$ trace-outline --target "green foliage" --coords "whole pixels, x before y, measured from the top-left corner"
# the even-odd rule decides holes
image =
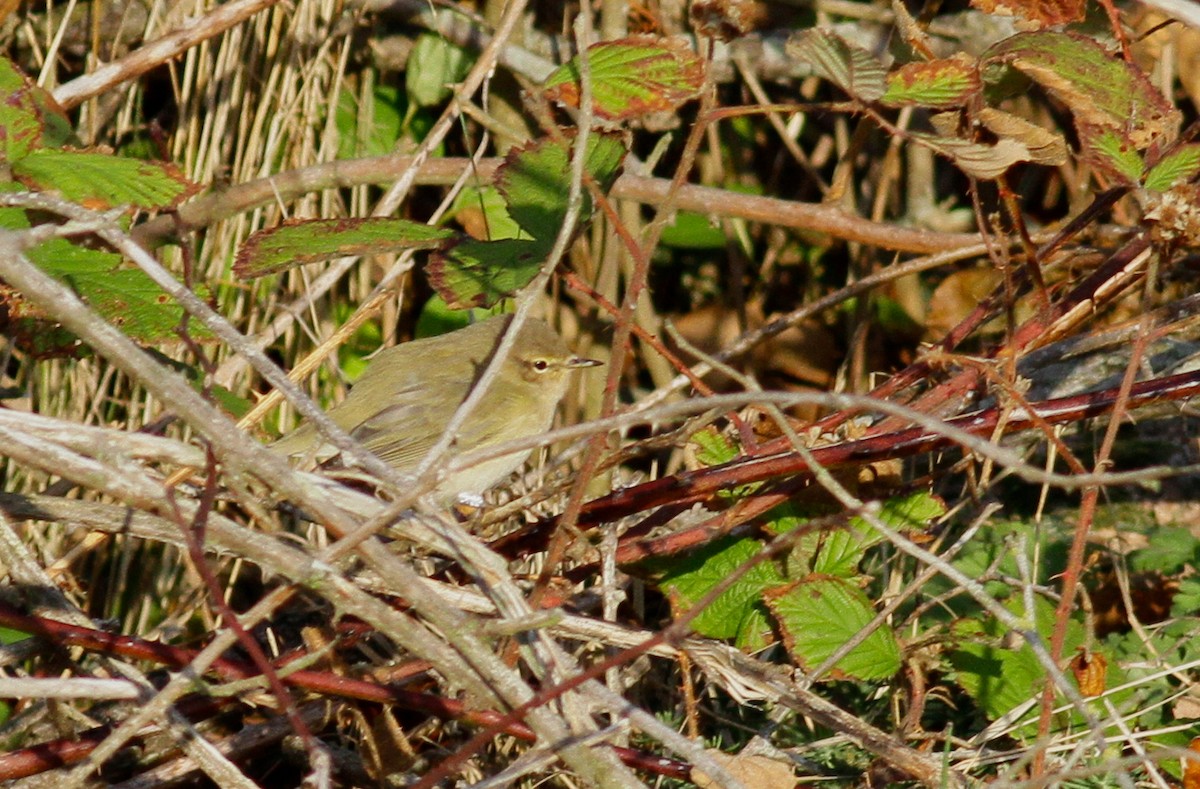
[[[121,206],[144,210],[171,209],[196,190],[172,164],[124,158],[103,153],[60,148],[70,136],[62,130],[64,121],[52,98],[28,79],[8,60],[0,57],[0,135],[4,163],[19,184],[5,183],[5,191],[53,192],[90,208],[105,209]],[[55,238],[29,249],[29,258],[51,274],[70,283],[77,293],[104,317],[142,343],[156,343],[176,337],[184,313],[142,270],[125,266],[120,256],[71,239]],[[42,315],[23,303],[18,293],[5,295],[12,323],[9,328],[14,335],[28,339],[25,347],[37,354],[71,352],[75,340],[45,321]],[[0,227],[15,230],[31,228],[30,219],[22,209],[0,209]],[[208,336],[200,327],[191,327],[194,339]]]
[[[38,149],[10,162],[12,174],[19,181],[34,191],[53,190],[70,200],[92,208],[103,209],[120,206],[128,206],[144,210],[160,210],[174,207],[195,191],[174,164],[131,159],[106,154],[67,150]]]
[[[406,250],[432,248],[455,235],[452,231],[402,219],[386,218],[346,218],[340,219],[299,221],[256,232],[248,239],[239,252],[233,271],[241,277],[252,278],[277,273],[297,266],[343,256],[394,253]]]
[[[571,148],[552,139],[542,139],[510,153],[495,177],[495,187],[505,201],[506,214],[519,228],[523,237],[482,240],[461,237],[443,245],[433,257],[427,269],[430,283],[448,304],[455,307],[489,307],[518,290],[536,276],[565,222],[570,188]],[[619,175],[626,151],[622,137],[616,134],[594,133],[588,136],[585,163],[586,180],[602,193],[606,193]],[[590,219],[593,201],[585,182],[581,223]]]
[[[892,106],[921,106],[933,109],[946,109],[964,106],[972,95],[977,94],[981,86],[977,68],[966,56],[961,55],[954,58],[905,64],[887,75],[887,89],[880,98],[882,103]]]
[[[871,601],[862,590],[844,578],[813,575],[786,586],[766,591],[766,601],[779,626],[790,654],[803,666],[812,667],[824,661],[863,630],[875,617]],[[885,679],[895,674],[901,667],[899,646],[890,629],[884,626],[874,629],[864,640],[837,663],[834,676],[842,675],[863,680]]]
[[[405,76],[406,94],[413,108],[441,105],[450,95],[452,85],[461,81],[469,71],[474,59],[470,53],[440,36],[430,33],[425,33],[418,36],[408,60]]]
[[[565,220],[569,193],[570,153],[566,146],[545,138],[511,154],[495,177],[495,191],[505,203],[492,208],[497,218],[507,216],[523,237],[479,240],[464,234],[395,218],[358,218],[300,221],[253,233],[240,250],[234,272],[244,277],[256,277],[308,263],[351,254],[377,254],[407,250],[437,249],[427,270],[430,282],[447,305],[454,308],[489,307],[516,292],[537,275]],[[626,149],[620,134],[589,134],[585,167],[589,182],[603,194],[610,188],[620,172]],[[594,204],[585,187],[583,221],[587,220]],[[502,234],[512,226],[499,223]]]
[[[1165,191],[1180,183],[1193,179],[1200,173],[1200,144],[1187,144],[1164,157],[1147,173],[1143,184],[1147,190]]]
[[[590,77],[595,117],[611,121],[621,121],[652,113],[670,111],[698,95],[704,79],[703,62],[683,39],[637,36],[619,40],[599,42],[589,47],[586,54]],[[554,71],[542,85],[546,98],[579,107],[582,73],[578,55]]]
[[[347,91],[340,92],[335,120],[339,136],[338,156],[342,159],[383,156],[392,152],[405,133],[407,103],[398,89],[389,85],[374,85],[364,107],[355,95]]]
[[[760,648],[767,642],[770,628],[762,598],[764,591],[785,582],[785,578],[772,560],[760,560],[724,591],[707,604],[691,622],[692,628],[698,633],[716,638],[735,639],[739,646],[750,649]],[[664,575],[661,585],[670,592],[676,610],[681,613],[695,606],[708,596],[715,586],[725,581],[758,555],[762,547],[758,541],[727,537],[687,556]]]
[[[875,617],[873,605],[861,588],[869,579],[858,572],[867,550],[883,538],[863,520],[855,518],[843,530],[816,529],[799,536],[783,569],[776,561],[760,557],[765,544],[752,538],[726,538],[684,558],[666,570],[661,584],[671,595],[677,610],[689,608],[704,600],[714,587],[734,575],[748,560],[757,562],[728,589],[717,596],[691,623],[695,632],[712,637],[734,639],[740,648],[755,649],[765,645],[771,620],[779,628],[792,659],[799,665],[814,667],[831,655]],[[899,644],[890,629],[881,626],[837,663],[835,675],[867,680],[881,679],[894,675],[900,666]],[[944,513],[942,502],[926,493],[916,493],[886,501],[879,518],[895,529],[924,528],[930,520]],[[767,531],[780,534],[804,527],[810,518],[792,508],[781,508],[766,525]],[[713,459],[727,458],[730,446],[707,441],[700,451]]]

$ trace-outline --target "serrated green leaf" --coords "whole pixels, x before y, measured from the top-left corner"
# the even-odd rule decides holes
[[[431,258],[427,271],[430,282],[451,308],[488,307],[525,286],[539,271],[565,221],[570,179],[570,153],[565,145],[543,138],[510,153],[496,175],[496,188],[507,203],[507,215],[531,238],[487,240],[463,239],[446,244]],[[585,169],[592,183],[606,193],[619,174],[626,151],[620,135],[596,133],[589,135]],[[585,188],[583,214],[585,220],[591,211],[591,197]]]
[[[714,587],[727,579],[758,554],[762,546],[757,540],[727,537],[681,559],[665,573],[661,583],[662,587],[672,593],[679,607],[689,608],[705,598]],[[702,635],[721,639],[749,638],[754,620],[753,609],[763,612],[761,597],[766,590],[784,582],[783,576],[772,561],[760,561],[751,568],[728,589],[714,599],[691,623],[693,630]]]
[[[509,153],[496,176],[496,186],[507,202],[509,216],[534,239],[553,242],[565,220],[570,185],[571,155],[566,146],[548,138],[544,138]],[[602,193],[607,193],[620,173],[626,150],[621,135],[593,133],[588,135],[585,169]],[[589,191],[585,186],[581,216],[587,218],[593,209]]]
[[[697,462],[704,466],[714,466],[729,462],[738,456],[739,449],[735,443],[714,427],[710,426],[695,432],[691,437],[690,442],[696,446],[694,455]]]
[[[30,260],[47,273],[65,282],[98,313],[139,342],[150,344],[177,339],[183,313],[182,308],[140,269],[126,266],[119,254],[80,246],[64,238],[53,238],[27,250]],[[52,319],[36,310],[18,304],[14,318],[27,321],[27,327],[47,321],[41,335],[28,337],[34,352],[52,354],[70,352],[79,344],[69,334],[54,327]],[[24,211],[16,208],[0,208],[0,227],[13,230],[25,229],[31,226]],[[211,335],[204,327],[192,322],[188,327],[194,339],[208,339]]]
[[[1071,109],[1078,128],[1087,125],[1116,131],[1136,149],[1143,149],[1155,141],[1174,134],[1180,114],[1162,95],[1147,76],[1136,64],[1125,61],[1118,52],[1105,49],[1092,37],[1067,32],[1041,31],[1016,34],[1001,41],[986,52],[980,62],[985,64],[984,75],[991,81],[1001,79],[1004,66],[1014,68],[1036,82]]]
[[[976,64],[964,55],[953,58],[906,64],[887,75],[887,88],[879,101],[890,106],[919,106],[937,109],[946,109],[964,106],[982,87]]]
[[[29,250],[30,259],[50,274],[65,281],[97,312],[135,340],[148,344],[177,339],[183,311],[180,306],[140,269],[122,267],[121,255],[80,247],[64,239],[52,239]],[[211,335],[201,326],[194,322],[188,325],[194,339],[206,339]]]
[[[894,497],[885,501],[882,506],[879,517],[884,523],[897,530],[926,528],[932,521],[945,515],[947,511],[945,503],[941,498],[926,491],[917,491],[906,495]],[[863,527],[869,528],[867,523],[858,518],[851,520],[852,525],[861,523]]]
[[[407,220],[391,218],[359,218],[294,221],[252,234],[243,245],[234,264],[234,273],[246,279],[275,273],[306,264],[344,256],[395,253],[408,250],[433,248],[455,237],[454,231]]]
[[[173,164],[131,159],[105,154],[66,150],[39,149],[12,163],[12,171],[15,178],[35,190],[57,192],[67,199],[90,208],[103,209],[118,206],[131,206],[138,209],[159,210],[173,207],[197,190]]]
[[[1177,184],[1188,181],[1200,174],[1200,144],[1191,144],[1183,146],[1160,160],[1145,177],[1143,184],[1146,189],[1165,192]]]
[[[1031,699],[1044,680],[1044,671],[1033,652],[1026,646],[1016,649],[1001,648],[987,641],[973,641],[979,631],[977,623],[961,622],[955,628],[955,634],[963,640],[962,646],[949,654],[950,664],[955,668],[954,679],[977,703],[989,720],[995,720]]]
[[[855,577],[867,550],[883,540],[882,535],[862,518],[855,517],[843,528],[816,531],[801,536],[789,557],[789,574],[793,576],[812,574],[826,575],[848,579]],[[884,502],[878,517],[891,528],[902,531],[925,529],[931,521],[945,514],[945,504],[940,498],[922,490],[907,495],[895,497]],[[774,519],[766,528],[773,533],[783,533],[804,524],[810,518],[801,516],[786,516]]]
[[[830,531],[810,533],[803,536],[797,545],[798,552],[803,549],[807,554],[807,572],[846,579],[850,579],[857,576],[860,564],[868,547],[879,542],[880,537],[872,528],[869,532],[844,528]]]
[[[473,60],[471,53],[437,34],[424,33],[418,36],[408,60],[405,75],[405,85],[408,99],[418,106],[426,107],[440,105],[450,96],[452,85],[462,81],[471,67]]]
[[[1172,599],[1171,616],[1176,617],[1192,616],[1200,607],[1200,578],[1193,577],[1180,580],[1178,590]]]
[[[870,53],[858,45],[849,43],[836,33],[828,29],[814,28],[795,35],[787,42],[786,52],[792,57],[810,64],[815,74],[833,83],[850,95],[864,102],[872,102],[881,98],[887,90],[886,71],[881,62]]]
[[[451,308],[489,307],[510,296],[530,282],[537,274],[549,251],[550,243],[526,239],[505,239],[494,241],[464,239],[445,246],[432,255],[425,271],[431,285]]]
[[[1129,568],[1136,572],[1153,572],[1172,574],[1181,571],[1186,566],[1195,564],[1200,554],[1200,541],[1184,526],[1166,526],[1153,529],[1147,533],[1148,543],[1146,547],[1133,551],[1128,557]]]
[[[1120,183],[1131,185],[1138,183],[1144,170],[1144,162],[1136,147],[1122,130],[1085,125],[1080,128],[1080,139],[1081,157],[1099,171]]]
[[[1000,638],[1006,634],[1005,627],[992,617],[982,621],[967,619],[961,620],[953,626],[958,647],[949,653],[949,660],[955,670],[954,679],[981,707],[990,720],[994,720],[1028,701],[1043,685],[1046,672],[1027,643],[1000,645]],[[1055,606],[1045,599],[1038,596],[1033,613],[1033,629],[1048,644],[1055,627]],[[1064,639],[1063,654],[1070,655],[1085,641],[1085,629],[1077,619],[1067,621]],[[1030,619],[1022,599],[1013,599],[1005,602],[1005,608],[1023,619]],[[1034,727],[1028,725],[1017,731],[1020,737],[1035,735]],[[1113,674],[1107,683],[1110,688],[1117,674]],[[1036,721],[1036,709],[1028,715]]]
[[[765,602],[777,621],[792,659],[800,666],[811,667],[821,663],[869,624],[875,616],[873,606],[863,591],[844,579],[819,576],[813,576],[790,585],[771,590],[765,595]],[[900,668],[900,651],[894,635],[884,626],[873,631],[864,642],[852,650],[836,664],[835,671],[848,677],[864,680],[884,679],[895,674]]]
[[[590,74],[594,114],[604,120],[619,121],[657,112],[671,111],[698,95],[703,82],[704,63],[684,39],[636,36],[623,39],[600,42],[589,47],[586,54]],[[579,57],[577,56],[552,72],[542,86],[547,99],[579,107],[581,75]]]

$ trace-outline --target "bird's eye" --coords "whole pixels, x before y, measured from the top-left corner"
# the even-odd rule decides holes
[[[544,359],[537,359],[532,362],[533,369],[538,372],[543,372],[549,369],[550,365],[548,361]]]

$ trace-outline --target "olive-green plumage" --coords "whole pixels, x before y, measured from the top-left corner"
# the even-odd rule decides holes
[[[346,399],[328,412],[330,418],[374,454],[402,472],[413,471],[440,436],[491,360],[512,317],[498,316],[440,336],[413,341],[383,350],[374,356]],[[455,440],[454,453],[473,450],[540,433],[550,429],[557,406],[567,391],[569,371],[598,363],[572,355],[564,341],[544,321],[525,320],[513,349],[478,406],[467,417]],[[489,489],[521,465],[530,454],[526,451],[489,460],[454,474],[439,485],[435,494],[446,501],[460,494],[477,494]],[[273,444],[274,450],[323,463],[338,453],[310,424],[304,424]]]

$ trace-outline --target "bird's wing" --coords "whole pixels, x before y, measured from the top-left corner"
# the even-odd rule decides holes
[[[422,405],[411,403],[399,403],[383,410],[362,422],[351,430],[351,435],[365,447],[385,462],[402,471],[411,470],[440,438],[435,426],[443,423],[449,418],[444,414],[445,404]]]

